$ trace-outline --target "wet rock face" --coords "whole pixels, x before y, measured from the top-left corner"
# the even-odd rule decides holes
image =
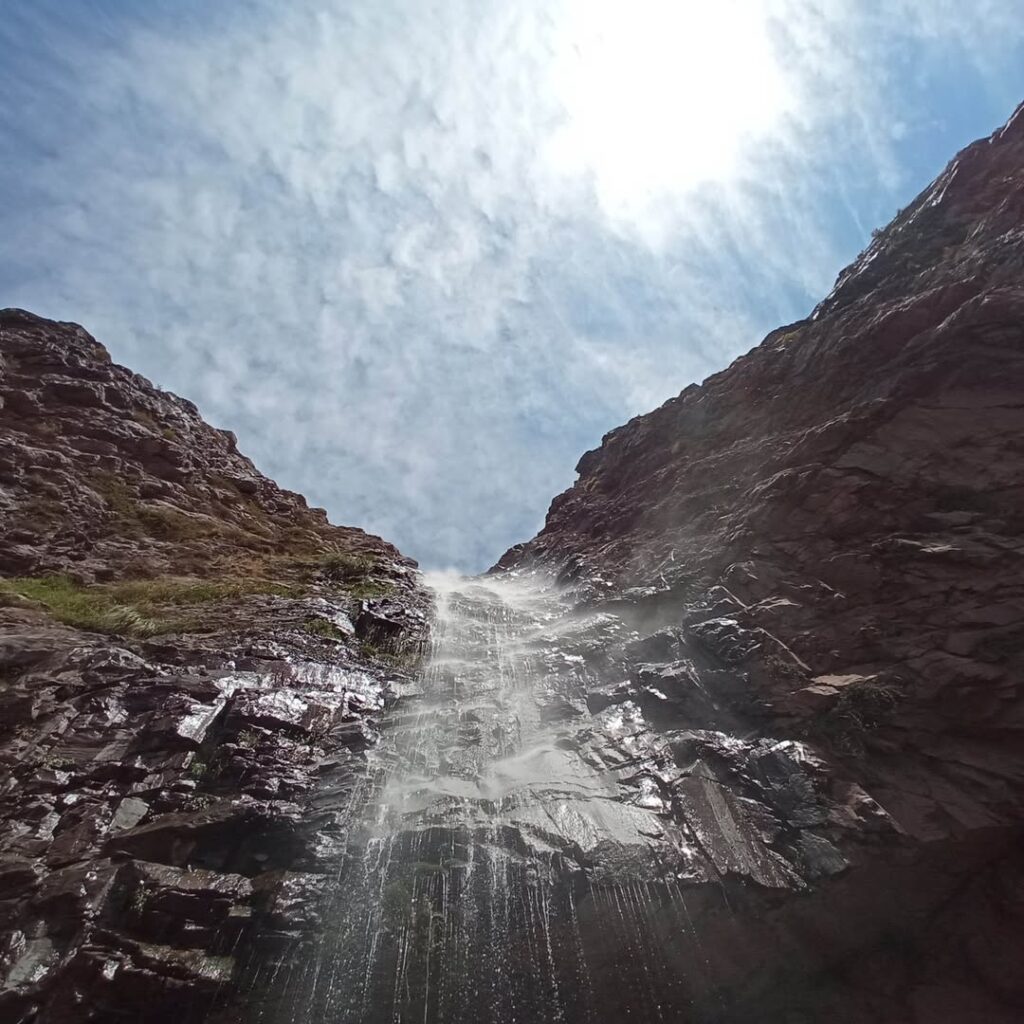
[[[1017,888],[1022,877],[1008,832],[991,831],[922,845],[905,834],[850,766],[813,741],[792,738],[739,709],[735,695],[744,677],[688,637],[681,612],[618,599],[614,607],[582,607],[544,573],[522,571],[475,580],[436,580],[435,646],[417,685],[385,718],[382,741],[369,752],[368,796],[349,828],[346,852],[322,901],[319,930],[267,980],[264,962],[252,960],[246,984],[256,993],[246,1012],[254,1024],[282,1024],[293,1019],[499,1023],[514,1019],[590,1024],[606,1021],[790,1021],[959,1020],[934,1015],[939,992],[982,1019],[1010,1024],[1012,996],[977,981],[980,950],[1003,944],[1024,910]]]
[[[0,904],[0,1018],[11,1021],[202,1020],[216,1000],[230,1006],[242,959],[283,954],[318,924],[318,905],[339,853],[383,711],[395,700],[426,640],[428,603],[413,564],[377,537],[327,524],[326,517],[257,473],[227,434],[203,424],[194,407],[120,367],[80,328],[6,310],[0,314]]]
[[[412,564],[380,539],[336,526],[261,475],[190,405],[117,366],[82,329],[9,310],[0,313],[0,1017],[23,1024],[123,1019],[244,1020],[604,1021],[1013,1023],[1024,1015],[1020,973],[1024,875],[1020,851],[1023,610],[1020,440],[1024,386],[1023,115],[965,153],[870,246],[808,320],[779,330],[726,371],[611,434],[580,462],[580,481],[554,502],[542,534],[506,554],[494,579],[438,583],[437,643],[425,670],[411,671],[426,639],[429,602]]]
[[[690,722],[669,741],[680,766],[691,773],[679,806],[692,829],[709,836],[751,811],[750,799],[768,809],[775,823],[766,831],[760,810],[738,828],[744,836],[784,828],[768,845],[787,862],[781,872],[747,850],[717,860],[714,869],[759,884],[805,887],[803,924],[834,950],[832,974],[807,983],[807,1020],[845,1006],[843,1019],[1010,1020],[1024,1011],[969,950],[1001,946],[1020,904],[997,879],[1020,878],[1022,863],[1010,851],[1024,819],[1024,689],[1024,518],[1024,456],[1018,439],[1024,431],[1024,114],[1019,110],[1004,128],[969,147],[877,237],[807,320],[777,330],[726,370],[611,433],[580,461],[578,483],[553,502],[541,534],[505,554],[499,568],[551,571],[590,609],[629,613],[675,630],[682,647],[651,638],[657,657],[626,651],[628,682],[600,681],[586,697],[590,710],[608,714],[627,696],[648,720],[669,731],[673,714]],[[884,993],[872,997],[834,966],[855,947],[885,973]],[[948,914],[929,902],[926,932],[912,924],[907,902],[944,889],[958,909]],[[822,922],[842,904],[855,944],[840,941]],[[899,897],[878,880],[892,863],[910,865]],[[811,753],[798,772],[787,761],[794,742]],[[739,957],[745,942],[725,930],[718,937]],[[990,893],[973,905],[950,895],[957,890]],[[903,947],[879,951],[879,926]],[[768,945],[792,953],[792,944],[774,935]],[[889,902],[868,897],[872,885],[890,893]],[[767,980],[762,1006],[775,1006]]]

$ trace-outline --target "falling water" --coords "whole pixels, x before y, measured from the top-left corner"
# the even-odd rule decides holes
[[[420,692],[405,695],[391,713],[382,742],[368,753],[370,788],[322,916],[323,932],[311,954],[277,964],[255,1015],[266,1024],[337,1022],[473,1022],[477,1024],[685,1020],[689,973],[705,970],[681,893],[663,861],[674,840],[651,780],[636,779],[628,705],[603,716],[590,716],[583,700],[592,672],[580,650],[585,626],[551,585],[536,577],[467,578],[432,577],[437,609],[432,653],[422,673]]]

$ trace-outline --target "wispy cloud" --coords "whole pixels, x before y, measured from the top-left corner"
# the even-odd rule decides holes
[[[996,125],[1024,91],[1023,17],[1015,0],[986,0],[983,15],[950,1],[677,4],[671,0],[524,2],[243,2],[232,4],[25,1],[5,8],[2,134],[0,300],[87,324],[122,361],[195,400],[211,421],[232,428],[262,469],[328,508],[333,519],[377,530],[428,564],[479,568],[537,528],[550,497],[569,483],[576,458],[608,429],[724,365],[773,326],[806,313],[873,228],[910,197],[960,144]]]

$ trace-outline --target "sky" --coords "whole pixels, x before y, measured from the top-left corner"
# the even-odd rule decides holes
[[[327,509],[332,521],[378,532],[427,567],[480,571],[539,529],[551,498],[573,483],[575,461],[607,431],[722,368],[775,327],[805,316],[870,237],[938,173],[958,148],[1001,125],[1024,95],[1024,6],[1017,0],[446,0],[73,0],[5,0],[0,31],[0,303],[83,324],[124,364],[197,403],[207,421],[236,432],[240,447],[264,473]]]

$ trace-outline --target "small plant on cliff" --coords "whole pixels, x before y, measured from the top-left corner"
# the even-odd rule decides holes
[[[386,596],[392,592],[393,586],[386,581],[368,580],[350,585],[347,588],[353,597],[359,600],[368,600]]]
[[[303,628],[308,634],[326,639],[337,641],[341,641],[345,638],[343,633],[339,629],[326,619],[318,618],[308,618],[303,624]]]
[[[353,552],[333,551],[326,554],[321,560],[321,567],[325,576],[329,579],[341,582],[348,582],[363,578],[371,572],[375,565],[375,560],[369,556]]]
[[[237,744],[241,747],[252,750],[256,748],[261,735],[254,730],[244,730],[237,736]]]
[[[40,763],[43,767],[54,770],[67,770],[75,768],[75,764],[74,760],[68,757],[59,755],[51,751],[45,754],[41,759]]]
[[[259,579],[219,579],[205,580],[183,577],[162,577],[157,579],[127,581],[112,585],[109,589],[120,600],[144,607],[153,607],[162,605],[187,606],[208,604],[256,594],[273,594],[279,596],[290,596],[295,592],[293,587]]]
[[[833,706],[818,722],[818,728],[829,740],[836,749],[844,753],[858,756],[864,752],[866,736],[881,724],[903,696],[903,689],[896,682],[873,679],[866,679],[845,687]]]
[[[404,880],[396,880],[387,884],[382,891],[381,908],[384,925],[393,929],[410,928],[415,933],[428,933],[433,915],[433,909],[429,898],[425,895],[414,896],[412,888]]]
[[[138,519],[152,536],[169,541],[187,541],[217,535],[220,531],[217,524],[205,517],[193,516],[164,505],[154,504],[147,506],[140,506],[135,509]]]
[[[251,595],[270,594],[283,597],[294,596],[299,587],[258,578],[202,580],[193,578],[167,577],[84,586],[65,576],[44,576],[0,580],[0,594],[42,605],[57,620],[82,629],[143,637],[159,633],[203,629],[203,623],[185,610],[192,607],[229,601]]]
[[[363,641],[360,645],[361,654],[366,658],[380,662],[395,668],[408,668],[414,666],[418,658],[417,653],[408,651],[395,652],[371,641]]]
[[[333,550],[319,557],[317,561],[322,577],[329,582],[341,585],[357,600],[364,600],[385,596],[393,590],[393,585],[388,581],[371,577],[379,562],[378,556],[357,552]]]
[[[112,473],[101,472],[95,474],[91,480],[93,489],[101,496],[110,510],[123,516],[134,516],[138,505],[138,494],[121,478]]]
[[[155,432],[160,430],[159,424],[155,417],[148,411],[140,408],[135,408],[131,413],[132,418],[138,423]]]
[[[16,513],[19,520],[35,530],[41,527],[47,527],[59,521],[61,514],[61,508],[57,500],[47,495],[38,494],[30,496],[17,508]]]
[[[129,900],[129,909],[134,915],[139,916],[144,914],[149,903],[150,893],[140,885],[132,893]]]
[[[43,606],[57,620],[82,629],[144,636],[152,635],[161,630],[161,624],[145,616],[135,609],[120,603],[111,592],[97,587],[84,587],[64,576],[22,577],[0,581],[0,593],[14,594]]]

